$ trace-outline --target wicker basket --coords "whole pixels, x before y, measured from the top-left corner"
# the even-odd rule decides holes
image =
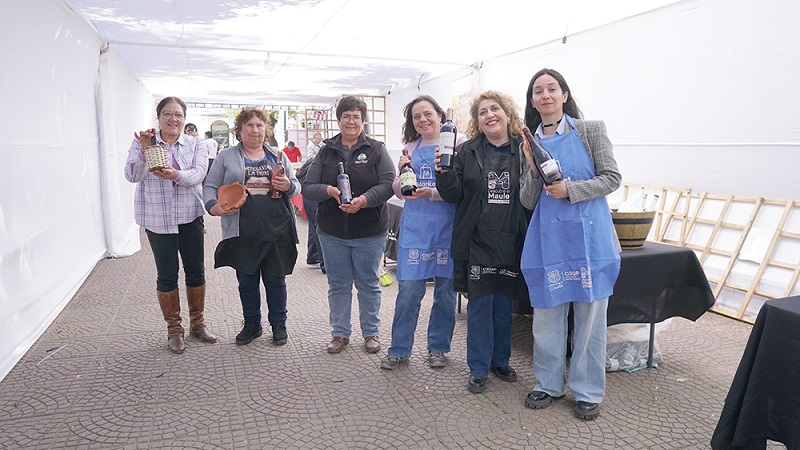
[[[611,211],[612,219],[620,244],[623,249],[637,249],[642,248],[652,226],[655,215],[655,211],[634,212],[621,212]]]
[[[164,169],[170,167],[168,159],[168,153],[167,149],[159,145],[154,145],[144,149],[145,159],[148,167],[148,171],[152,172],[159,169]]]

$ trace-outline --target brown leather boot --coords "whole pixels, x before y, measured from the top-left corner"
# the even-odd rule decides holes
[[[211,343],[216,342],[217,338],[213,334],[208,331],[204,321],[204,306],[206,285],[195,287],[187,287],[187,296],[189,308],[190,320],[190,331],[192,335],[205,342]]]
[[[168,344],[171,351],[178,354],[183,353],[185,349],[184,338],[184,329],[181,324],[179,291],[177,289],[167,292],[157,291],[159,303],[165,320],[167,322],[168,336]]]

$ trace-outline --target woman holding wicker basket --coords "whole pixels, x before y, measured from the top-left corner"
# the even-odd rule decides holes
[[[186,104],[177,97],[166,97],[157,104],[156,109],[159,130],[154,128],[134,133],[135,138],[130,147],[125,167],[126,180],[137,184],[134,203],[136,223],[144,227],[154,256],[157,272],[157,294],[162,313],[167,324],[169,349],[176,354],[185,351],[184,329],[181,323],[178,283],[179,254],[183,264],[187,289],[191,334],[204,342],[216,342],[216,337],[205,327],[204,316],[205,291],[203,207],[201,189],[207,166],[207,154],[199,149],[197,138],[182,133],[186,114]]]

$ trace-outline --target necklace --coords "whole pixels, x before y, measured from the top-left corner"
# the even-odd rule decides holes
[[[246,158],[251,160],[252,161],[256,161],[260,160],[263,156],[263,150],[262,150],[258,152],[256,157],[251,157],[249,153],[246,151],[244,152]]]
[[[548,124],[542,124],[542,127],[545,128],[554,126],[560,124],[560,123],[563,119],[563,115],[562,118],[555,122]]]

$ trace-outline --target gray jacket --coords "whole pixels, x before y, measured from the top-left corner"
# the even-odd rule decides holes
[[[234,147],[230,147],[223,150],[218,154],[206,178],[203,188],[203,198],[206,210],[210,213],[210,209],[217,203],[217,193],[220,186],[237,181],[243,185],[245,181],[244,160],[242,144],[241,143]],[[292,184],[291,188],[282,194],[287,207],[291,211],[293,227],[295,231],[295,243],[300,243],[296,231],[296,219],[294,208],[289,199],[300,194],[301,186],[296,177],[294,169],[287,155],[281,151],[277,151],[264,143],[263,148],[277,158],[280,158],[285,168],[285,174]],[[222,238],[227,239],[239,236],[239,213],[238,210],[235,214],[221,218]]]

